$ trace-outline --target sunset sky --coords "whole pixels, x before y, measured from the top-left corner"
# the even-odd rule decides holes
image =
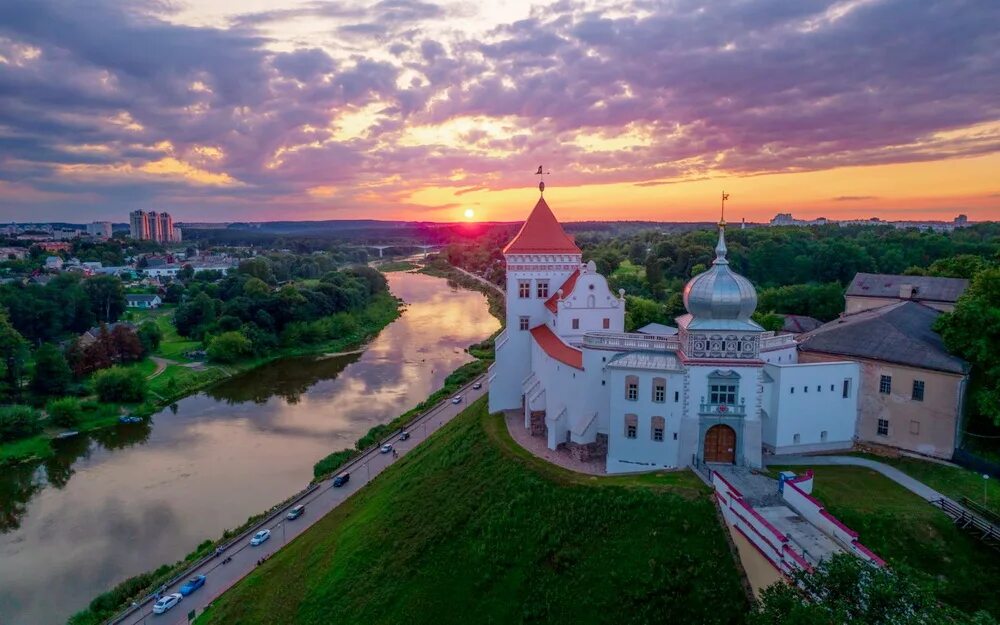
[[[178,221],[375,218],[462,221],[470,208],[477,220],[522,220],[537,196],[535,170],[545,164],[548,202],[562,220],[605,219],[705,220],[717,217],[719,192],[732,194],[726,218],[760,221],[786,211],[801,217],[913,219],[1000,219],[1000,5],[996,0],[688,1],[485,2],[261,0],[3,0],[0,4],[0,221],[124,221],[133,209],[169,210]]]

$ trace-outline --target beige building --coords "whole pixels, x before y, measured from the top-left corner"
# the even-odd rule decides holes
[[[934,321],[941,313],[927,305],[909,300],[848,315],[801,336],[799,346],[799,362],[822,362],[849,359],[860,364],[859,408],[856,435],[859,442],[883,445],[939,458],[950,458],[961,441],[962,413],[969,368],[967,363],[946,350],[940,337],[932,328]]]
[[[883,274],[857,273],[845,292],[845,314],[851,314],[892,304],[902,301],[914,301],[946,313],[954,310],[955,303],[968,286],[968,279]]]

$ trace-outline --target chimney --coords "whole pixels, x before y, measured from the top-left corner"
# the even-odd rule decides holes
[[[910,284],[901,284],[899,290],[899,299],[913,299],[917,292],[917,288]]]

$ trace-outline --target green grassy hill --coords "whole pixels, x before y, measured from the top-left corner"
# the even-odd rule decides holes
[[[733,559],[706,487],[688,472],[630,477],[595,478],[568,473],[530,456],[512,442],[499,416],[488,416],[482,399],[432,438],[226,593],[198,620],[198,624],[406,624],[609,623],[742,623],[748,607]]]

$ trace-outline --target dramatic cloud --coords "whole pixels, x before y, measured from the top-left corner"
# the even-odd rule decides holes
[[[141,204],[173,210],[182,218],[220,220],[293,211],[330,217],[432,209],[435,202],[415,201],[423,189],[449,189],[456,195],[523,186],[536,162],[558,163],[559,185],[626,183],[646,188],[722,175],[744,176],[947,159],[995,153],[1000,147],[1000,4],[993,1],[906,0],[656,2],[639,0],[608,6],[561,1],[507,16],[462,3],[437,4],[418,0],[384,0],[374,3],[287,2],[275,10],[228,16],[224,25],[204,26],[158,1],[6,0],[0,11],[0,210],[24,216],[41,207],[68,215],[120,214]],[[839,203],[878,198],[852,195],[832,198]]]

